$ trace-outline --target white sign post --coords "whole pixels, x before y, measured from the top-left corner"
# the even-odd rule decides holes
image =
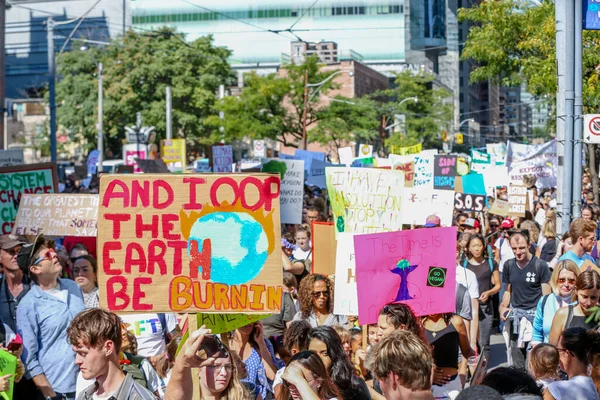
[[[587,143],[600,144],[600,114],[585,114],[584,117],[584,135],[583,133],[584,142]]]

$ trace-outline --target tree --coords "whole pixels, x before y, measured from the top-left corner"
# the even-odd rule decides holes
[[[319,83],[328,78],[334,71],[322,72],[317,58],[313,56],[307,58],[304,64],[289,64],[284,66],[282,74],[271,74],[263,76],[251,72],[245,76],[244,87],[240,96],[225,97],[218,108],[225,113],[223,120],[216,116],[209,118],[208,122],[212,127],[212,140],[223,139],[227,141],[240,140],[245,137],[260,139],[269,138],[278,141],[287,146],[297,147],[301,141],[303,128],[304,96],[305,75],[308,70],[308,83]],[[317,124],[322,116],[323,106],[316,102],[310,101],[306,108],[307,129]],[[321,93],[326,94],[334,85],[331,79],[319,89]]]
[[[387,109],[386,115],[406,114],[406,127],[404,131],[391,134],[390,138],[386,140],[386,147],[398,146],[403,147],[422,143],[424,148],[441,148],[442,144],[440,133],[443,129],[452,130],[453,107],[450,101],[450,92],[434,87],[434,75],[426,73],[415,75],[410,70],[397,75],[394,88],[378,92],[376,98],[392,99],[392,101],[382,105],[382,109]],[[408,101],[399,106],[399,102],[410,97],[417,97],[418,102]]]
[[[58,59],[58,72],[60,79],[57,85],[58,123],[66,128],[79,131],[87,141],[84,145],[91,149],[96,146],[97,96],[96,62],[103,62],[104,98],[104,129],[108,144],[113,152],[120,152],[121,140],[124,136],[124,126],[135,124],[137,111],[142,113],[144,125],[156,127],[157,140],[164,138],[166,131],[166,86],[172,86],[172,112],[173,136],[187,139],[188,148],[192,149],[205,142],[210,133],[205,123],[207,118],[216,113],[214,108],[220,83],[227,85],[233,82],[234,76],[227,61],[230,51],[225,48],[214,46],[210,36],[200,38],[190,43],[185,42],[183,36],[168,27],[152,34],[139,34],[130,30],[125,36],[112,41],[110,45],[89,51],[76,50],[62,54]]]

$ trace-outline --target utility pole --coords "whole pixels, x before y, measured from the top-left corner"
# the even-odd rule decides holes
[[[98,161],[98,176],[103,170],[104,149],[103,132],[103,69],[103,65],[101,61],[98,65],[98,114],[97,139]]]
[[[574,176],[573,169],[574,111],[575,96],[574,87],[574,76],[575,72],[574,63],[575,54],[574,47],[575,37],[574,16],[574,3],[570,0],[566,0],[563,4],[566,10],[565,15],[565,86],[565,108],[564,121],[560,121],[565,125],[564,134],[564,177],[561,188],[559,190],[563,191],[562,215],[561,224],[563,233],[569,230],[571,215],[571,208],[573,196],[570,178]]]
[[[5,67],[5,24],[6,20],[5,16],[6,8],[6,0],[0,0],[0,106],[2,111],[0,115],[0,149],[6,149],[8,144],[5,141],[5,132],[6,128],[5,121],[5,116],[7,111],[5,108],[6,104],[5,97],[5,84],[6,80]]]
[[[123,3],[123,7],[122,24],[123,36],[125,36],[126,32],[126,10],[127,0],[123,0],[122,5]]]
[[[166,89],[166,139],[171,141],[172,137],[172,91],[170,86],[167,86]]]
[[[304,103],[302,121],[302,149],[307,150],[307,133],[306,129],[307,121],[307,115],[308,93],[308,67],[305,71],[304,90]]]
[[[558,89],[556,103],[556,129],[558,166],[557,171],[557,211],[557,233],[562,234],[569,230],[563,230],[562,217],[564,199],[565,177],[566,167],[564,157],[565,152],[564,141],[564,124],[563,117],[565,113],[565,47],[566,43],[565,38],[565,20],[566,2],[569,0],[555,0],[556,36],[556,55],[558,78]],[[564,218],[569,218],[566,214]]]
[[[582,31],[583,27],[582,4],[582,0],[573,0],[574,18],[574,101],[574,115],[573,170],[573,203],[572,212],[573,218],[578,218],[581,216],[582,190],[582,179],[583,129],[582,121],[583,117],[582,82]]]
[[[47,20],[47,39],[49,88],[50,128],[50,147],[51,161],[55,164],[57,161],[56,125],[56,103],[55,82],[56,78],[54,46],[54,28],[55,22],[50,16]]]

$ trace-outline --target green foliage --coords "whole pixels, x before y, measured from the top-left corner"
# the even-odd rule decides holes
[[[282,181],[287,171],[287,166],[285,162],[275,161],[276,160],[271,160],[262,166],[262,172],[277,173],[279,173]]]
[[[377,93],[378,98],[394,99],[381,107],[389,109],[385,115],[406,114],[406,132],[393,133],[385,143],[388,148],[395,146],[404,147],[422,143],[424,148],[442,148],[440,133],[442,129],[452,130],[453,108],[449,92],[443,89],[435,88],[433,83],[434,79],[433,74],[427,74],[415,75],[408,71],[397,75],[394,88]],[[417,97],[419,102],[407,101],[398,107],[398,102],[411,97]]]
[[[95,147],[97,114],[97,89],[96,62],[103,62],[104,120],[105,136],[113,152],[119,152],[125,126],[135,124],[137,111],[141,111],[144,125],[156,127],[157,140],[166,137],[166,86],[172,86],[172,112],[173,136],[187,138],[188,149],[193,150],[201,143],[206,142],[210,132],[206,124],[207,117],[216,113],[214,108],[219,85],[232,83],[234,77],[227,61],[231,51],[213,45],[211,37],[202,37],[186,45],[182,37],[169,28],[164,28],[156,34],[144,35],[131,31],[124,37],[115,40],[103,48],[84,51],[77,50],[62,54],[57,61],[60,80],[57,84],[58,123],[67,128],[81,133],[89,150]]]

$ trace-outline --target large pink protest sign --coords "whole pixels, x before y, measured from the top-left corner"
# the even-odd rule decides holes
[[[398,302],[409,304],[417,316],[451,312],[455,312],[456,268],[456,243],[457,229],[453,228],[434,228],[359,235],[354,236],[359,318],[360,325],[376,323],[379,312],[386,304]]]

